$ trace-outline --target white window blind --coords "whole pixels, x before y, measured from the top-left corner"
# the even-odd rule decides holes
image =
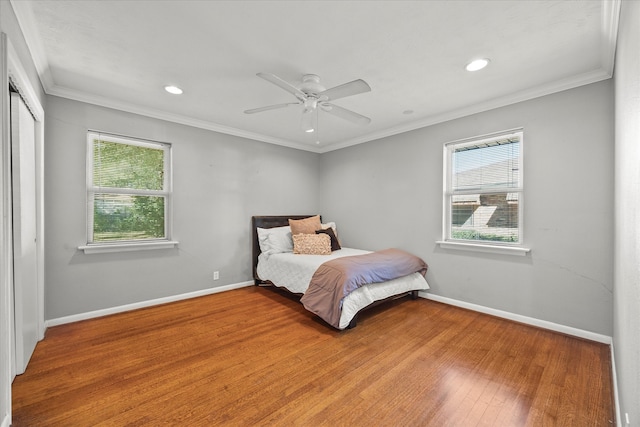
[[[444,202],[445,212],[444,241],[470,241],[476,243],[505,244],[520,244],[522,240],[522,202],[523,196],[522,173],[522,154],[523,132],[519,130],[484,137],[445,144],[445,187]]]
[[[87,206],[88,244],[97,244],[165,240],[169,240],[169,217],[171,197],[171,177],[170,144],[139,140],[125,137],[89,131],[87,150]]]

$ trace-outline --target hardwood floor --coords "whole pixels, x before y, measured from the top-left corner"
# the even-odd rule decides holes
[[[614,426],[609,346],[539,329],[423,299],[404,299],[380,306],[361,316],[357,328],[340,332],[330,328],[289,297],[269,289],[252,287],[51,328],[37,347],[25,374],[16,378],[13,385],[13,426],[133,426],[152,425],[211,426],[215,425],[362,426]]]

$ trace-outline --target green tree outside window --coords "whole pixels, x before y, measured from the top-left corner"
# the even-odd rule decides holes
[[[92,158],[91,185],[89,190],[91,199],[92,239],[93,243],[167,238],[166,227],[167,193],[165,176],[168,149],[166,145],[135,141],[129,144],[121,138],[109,138],[95,133],[91,140]]]

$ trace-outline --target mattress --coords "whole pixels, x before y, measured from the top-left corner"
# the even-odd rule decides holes
[[[343,248],[328,255],[304,255],[289,253],[280,253],[268,255],[260,254],[258,258],[257,273],[260,279],[272,282],[275,286],[282,287],[293,293],[304,294],[316,269],[323,263],[329,260],[341,257],[365,254],[371,251],[349,248]],[[358,312],[363,308],[376,301],[415,290],[425,290],[430,288],[424,277],[419,272],[403,277],[385,282],[371,284],[360,287],[345,297],[342,303],[342,308],[339,329],[345,329]]]

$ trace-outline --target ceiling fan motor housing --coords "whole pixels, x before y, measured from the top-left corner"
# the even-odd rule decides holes
[[[325,87],[320,84],[320,77],[314,74],[307,74],[302,77],[302,83],[299,88],[303,92],[308,95],[312,95],[316,96],[325,90]]]

